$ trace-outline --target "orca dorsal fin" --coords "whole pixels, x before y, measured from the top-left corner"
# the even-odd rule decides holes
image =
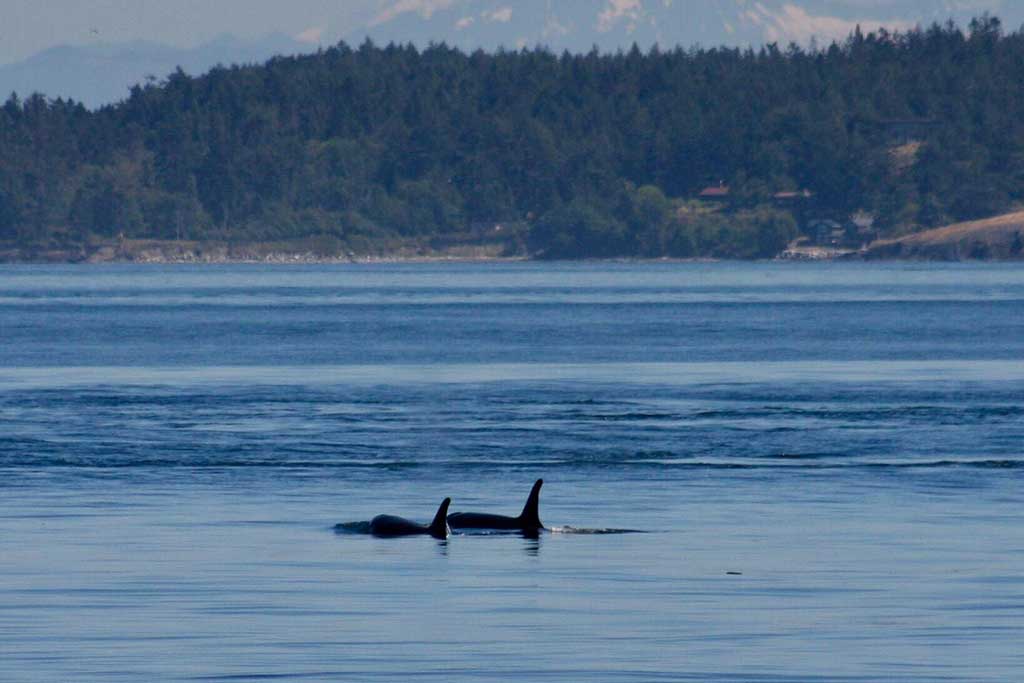
[[[447,520],[447,516],[448,510],[451,500],[450,498],[445,498],[440,505],[436,514],[432,522],[429,527],[430,534],[438,538],[447,538],[449,530]]]
[[[539,496],[540,490],[543,484],[543,479],[538,479],[533,486],[522,512],[519,518],[525,528],[529,528],[542,529],[543,525],[540,520],[539,515]]]

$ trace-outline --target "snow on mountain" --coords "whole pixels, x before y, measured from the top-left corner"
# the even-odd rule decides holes
[[[844,38],[859,25],[866,32],[884,26],[891,30],[905,30],[921,24],[953,19],[964,25],[974,16],[986,11],[1001,16],[1008,27],[1017,28],[1024,19],[1024,3],[995,0],[953,0],[942,2],[931,0],[387,0],[369,25],[349,34],[352,39],[367,34],[377,42],[410,42],[442,41],[467,49],[504,47],[508,49],[546,45],[555,50],[586,51],[595,46],[604,51],[629,48],[634,42],[644,49],[656,43],[663,47],[699,45],[758,45],[771,42],[807,44],[813,37],[820,45]]]

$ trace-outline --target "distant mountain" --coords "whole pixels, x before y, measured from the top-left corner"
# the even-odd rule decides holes
[[[149,78],[161,79],[179,67],[191,75],[200,75],[218,64],[247,63],[261,63],[275,55],[311,52],[314,48],[282,34],[273,34],[254,40],[243,40],[226,34],[196,48],[182,49],[156,43],[140,41],[128,43],[75,46],[62,45],[48,49],[20,62],[0,67],[0,90],[4,100],[11,91],[24,97],[39,91],[51,98],[62,97],[81,102],[91,108],[119,101],[127,97],[131,86],[144,82]]]

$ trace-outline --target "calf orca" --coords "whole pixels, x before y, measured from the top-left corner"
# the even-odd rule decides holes
[[[428,526],[422,525],[404,518],[392,515],[378,515],[370,521],[368,529],[370,534],[380,537],[392,537],[425,534],[441,539],[447,538],[449,531],[447,520],[447,513],[451,498],[445,498],[438,509],[432,523]]]
[[[517,530],[529,533],[535,533],[544,528],[539,516],[539,493],[543,483],[543,479],[538,479],[534,484],[521,514],[516,517],[485,513],[465,512],[454,513],[448,516],[448,524],[453,528],[458,528],[510,530]]]

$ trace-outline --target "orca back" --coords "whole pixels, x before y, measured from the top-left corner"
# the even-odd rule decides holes
[[[543,483],[543,479],[537,479],[532,489],[521,514],[517,517],[485,513],[465,512],[454,513],[447,518],[451,527],[458,528],[509,530],[517,530],[534,532],[544,528],[539,518],[539,492]]]
[[[378,515],[369,522],[369,533],[381,537],[391,537],[413,535],[430,535],[436,538],[447,538],[449,531],[447,520],[447,511],[450,504],[450,498],[446,498],[441,504],[431,524],[426,526],[401,517],[390,515]]]
[[[389,537],[422,534],[428,533],[427,528],[410,520],[398,516],[382,514],[374,517],[369,524],[369,533],[379,537]]]
[[[484,513],[465,512],[453,513],[448,518],[449,525],[453,528],[516,530],[522,529],[522,525],[518,517]]]

